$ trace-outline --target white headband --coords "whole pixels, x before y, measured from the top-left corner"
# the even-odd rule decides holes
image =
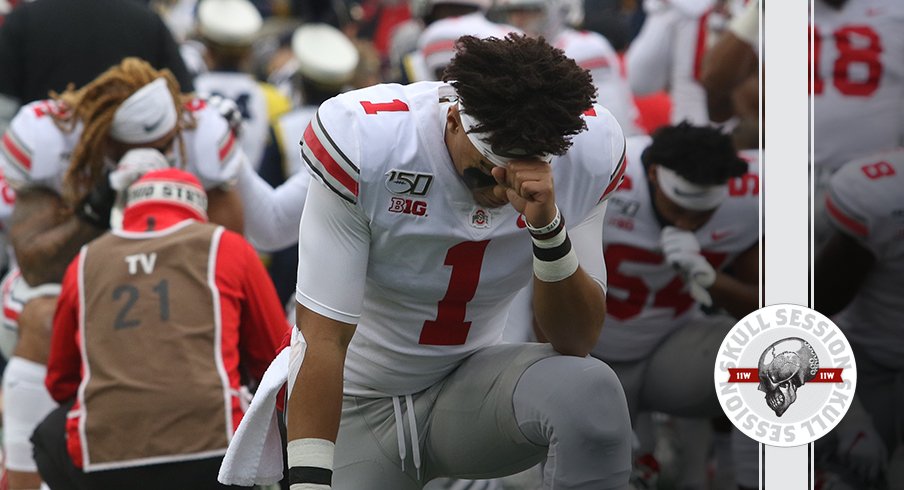
[[[165,78],[158,78],[137,91],[124,101],[114,114],[110,135],[113,139],[125,143],[147,143],[160,139],[175,128],[177,121],[177,114],[174,100],[166,82]]]
[[[492,147],[477,135],[481,133],[472,133],[472,129],[480,123],[466,113],[460,101],[458,103],[459,113],[464,131],[471,143],[477,148],[479,152],[493,164],[500,167],[506,167],[511,160],[538,158],[548,163],[552,160],[552,155],[548,154],[532,156],[526,154],[522,157],[507,157],[499,155],[493,152]]]
[[[658,184],[660,188],[666,196],[680,206],[697,211],[705,211],[717,208],[728,195],[728,184],[705,186],[692,183],[677,174],[673,171],[660,165],[656,165]]]

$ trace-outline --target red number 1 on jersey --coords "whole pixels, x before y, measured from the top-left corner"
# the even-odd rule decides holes
[[[372,115],[381,112],[404,112],[410,110],[406,103],[398,99],[394,99],[392,102],[376,103],[368,101],[360,101],[361,104],[366,114]]]
[[[428,345],[460,345],[466,342],[471,323],[465,320],[467,303],[474,298],[479,281],[482,263],[489,240],[475,242],[462,242],[450,248],[443,264],[452,268],[449,284],[445,296],[438,302],[436,320],[425,320],[418,343]]]

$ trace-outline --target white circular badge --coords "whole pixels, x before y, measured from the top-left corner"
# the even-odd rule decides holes
[[[790,447],[810,443],[820,438],[836,426],[850,407],[856,385],[856,365],[851,347],[841,330],[823,314],[806,307],[789,304],[778,304],[762,308],[746,316],[732,328],[721,344],[714,369],[715,388],[722,408],[734,425],[752,439],[771,446]]]

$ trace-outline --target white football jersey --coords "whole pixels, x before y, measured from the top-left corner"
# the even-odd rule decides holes
[[[75,148],[82,133],[82,127],[79,123],[71,132],[63,131],[54,121],[52,114],[62,110],[57,103],[51,100],[34,101],[22,107],[12,121],[3,136],[0,154],[0,167],[6,180],[13,189],[28,185],[39,185],[61,192],[64,175],[69,166],[72,152]],[[202,99],[193,99],[186,104],[185,109],[196,119],[196,127],[182,131],[182,138],[185,144],[187,164],[182,165],[180,153],[174,149],[172,155],[173,165],[187,170],[197,176],[206,189],[232,183],[235,178],[244,155],[225,119]],[[11,207],[7,210],[0,206],[0,211],[11,211]],[[9,217],[0,215],[0,221]]]
[[[432,23],[421,32],[417,41],[417,57],[409,59],[406,63],[418,63],[422,66],[413,65],[408,67],[409,77],[414,81],[421,81],[438,80],[437,71],[444,69],[451,61],[455,54],[455,43],[461,36],[469,35],[481,38],[495,37],[504,38],[508,33],[515,32],[521,33],[519,29],[509,25],[492,22],[486,18],[483,12],[476,12],[465,15],[440,19]]]
[[[665,1],[649,0],[643,3],[647,16],[642,28],[628,49],[625,60],[628,79],[635,94],[644,95],[663,90],[669,90],[672,103],[671,122],[676,123],[686,120],[697,125],[704,125],[710,122],[707,108],[705,91],[698,81],[705,52],[710,43],[708,25],[711,9],[707,6],[702,13],[689,11]]]
[[[699,305],[689,294],[681,277],[664,259],[660,244],[661,226],[654,213],[648,180],[640,156],[651,140],[646,136],[628,139],[626,157],[628,161],[625,179],[610,199],[603,234],[604,253],[608,274],[607,318],[593,355],[607,361],[627,361],[646,357],[667,336],[700,313]],[[720,270],[731,264],[738,255],[754,246],[759,240],[758,202],[759,178],[757,159],[753,158],[749,161],[749,173],[729,182],[729,196],[705,225],[695,232],[702,254],[716,270]]]
[[[510,206],[487,208],[479,206],[455,170],[444,141],[445,116],[455,94],[451,86],[436,82],[424,82],[407,85],[379,85],[346,93],[323,103],[304,135],[303,156],[316,179],[348,203],[349,214],[367,225],[366,237],[357,234],[350,239],[327,237],[327,243],[364,243],[364,254],[370,254],[365,266],[341,274],[344,264],[330,264],[330,256],[347,252],[325,250],[312,242],[311,257],[301,252],[297,300],[310,309],[340,321],[358,324],[345,362],[345,393],[364,395],[384,394],[397,395],[417,392],[440,380],[477,349],[500,342],[510,301],[532,278],[532,246],[522,217]],[[566,155],[552,159],[557,204],[572,229],[602,210],[602,202],[621,180],[624,137],[614,117],[599,105],[584,115],[589,129],[574,137],[574,146]],[[349,304],[349,289],[363,284],[363,304]],[[586,271],[602,282],[605,271],[599,259],[599,269]],[[306,218],[312,207],[306,205],[301,237],[304,242]],[[325,190],[313,183],[307,198]],[[324,287],[326,277],[343,287]]]
[[[211,95],[217,95],[230,99],[236,103],[243,118],[242,129],[239,136],[242,148],[253,168],[259,169],[269,137],[270,119],[270,112],[262,84],[248,74],[236,72],[222,72],[218,71],[203,73],[197,76],[194,81],[195,89],[199,96],[204,97]]]
[[[302,161],[301,152],[301,145],[302,137],[307,126],[317,111],[317,106],[305,105],[283,115],[279,118],[275,129],[287,176],[304,171],[306,167]]]
[[[565,55],[576,61],[579,66],[590,71],[598,91],[598,103],[608,109],[616,118],[627,137],[643,133],[636,123],[639,113],[634,101],[632,92],[627,80],[622,74],[621,63],[616,52],[607,39],[600,34],[590,31],[579,31],[569,28],[561,31],[552,45],[564,51]]]
[[[904,24],[904,3],[899,0],[848,0],[841,10],[836,10],[821,1],[816,1],[811,29],[814,36],[813,54],[814,82],[810,88],[814,98],[814,132],[815,142],[814,165],[824,171],[834,171],[843,164],[863,155],[899,146],[904,135]]]
[[[898,369],[904,368],[904,305],[901,300],[904,289],[904,148],[857,160],[845,165],[833,175],[826,203],[828,215],[837,229],[853,238],[875,256],[876,262],[850,304],[833,319],[844,331],[850,341],[862,346],[872,358],[884,365]]]

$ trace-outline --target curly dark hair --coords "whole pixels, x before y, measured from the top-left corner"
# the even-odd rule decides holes
[[[536,39],[516,34],[508,34],[504,39],[494,38],[481,39],[471,36],[463,36],[456,41],[457,53],[444,73],[443,79],[454,87],[466,111],[480,123],[471,132],[489,133],[485,139],[493,148],[503,151],[521,150],[531,155],[547,153],[561,156],[571,145],[571,137],[587,128],[581,116],[596,100],[596,91],[589,73],[542,38]]]
[[[718,185],[726,183],[730,178],[741,176],[748,171],[748,163],[739,157],[730,137],[716,128],[692,125],[682,121],[679,125],[662,127],[654,132],[651,145],[642,152],[641,159],[645,167],[655,163],[673,171],[694,184],[703,185]]]

